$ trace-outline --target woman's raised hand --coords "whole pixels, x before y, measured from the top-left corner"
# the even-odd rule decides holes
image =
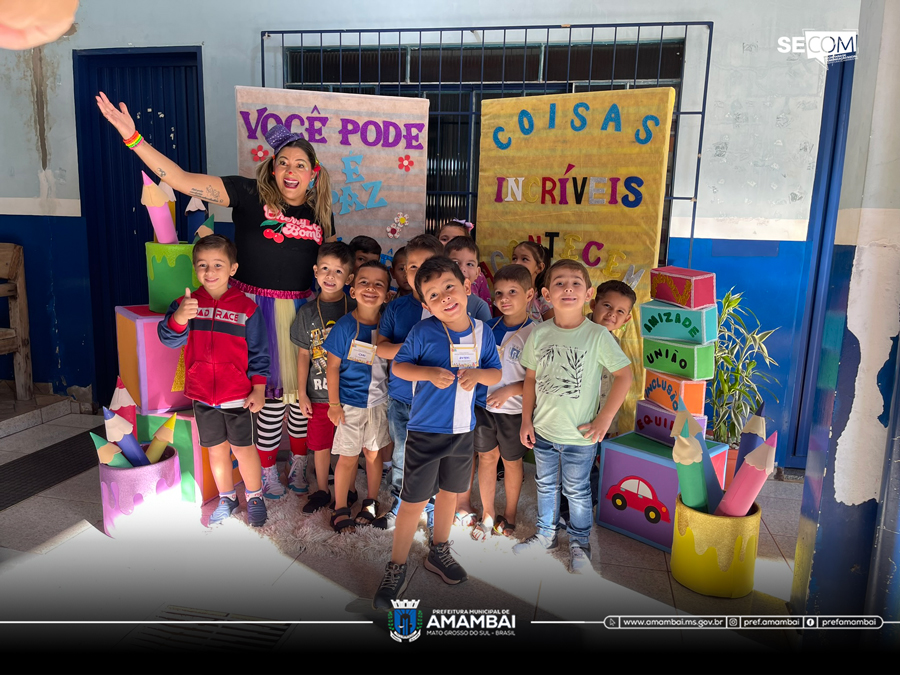
[[[120,103],[118,109],[111,103],[105,94],[101,91],[95,98],[97,102],[98,107],[103,115],[116,129],[121,135],[123,139],[127,139],[133,135],[135,131],[135,124],[127,109],[126,103]]]

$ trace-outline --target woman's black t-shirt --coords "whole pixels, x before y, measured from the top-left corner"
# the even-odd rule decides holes
[[[323,230],[315,221],[315,214],[309,205],[290,206],[282,213],[273,213],[261,203],[256,180],[239,176],[222,177],[232,210],[239,267],[235,277],[243,283],[265,289],[289,291],[305,291],[310,289],[314,281],[313,269],[323,237]],[[332,215],[332,234],[334,233]]]

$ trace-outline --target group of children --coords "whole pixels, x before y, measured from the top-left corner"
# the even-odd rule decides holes
[[[449,535],[455,519],[478,541],[492,535],[514,536],[525,453],[534,450],[538,508],[537,533],[512,547],[515,554],[556,548],[561,495],[569,500],[568,530],[572,573],[590,570],[591,495],[589,477],[600,441],[606,434],[632,382],[630,363],[611,333],[629,321],[636,294],[620,280],[602,283],[593,294],[586,267],[566,258],[549,265],[549,252],[537,243],[523,242],[514,249],[512,262],[494,274],[492,295],[478,265],[479,251],[464,221],[450,221],[437,236],[420,234],[394,254],[392,270],[381,263],[378,243],[367,237],[321,245],[314,270],[320,293],[299,309],[290,336],[298,350],[299,405],[308,422],[307,449],[313,453],[318,488],[302,508],[308,514],[330,506],[332,528],[343,533],[363,524],[394,530],[391,556],[372,606],[387,610],[406,587],[408,555],[423,509],[432,535],[425,567],[451,585],[467,580],[466,572],[450,553]],[[258,410],[268,365],[264,324],[255,318],[252,301],[226,284],[237,268],[232,242],[215,234],[195,244],[194,262],[203,289],[174,301],[158,332],[165,345],[187,344],[187,380],[209,377],[217,384],[233,378],[225,393],[190,384],[201,442],[210,449],[211,465],[221,497],[209,523],[227,519],[237,506],[228,451],[233,449],[247,490],[248,521],[261,526],[266,517],[259,460],[253,450],[251,412]],[[308,493],[306,456],[293,455],[287,486],[296,493]],[[359,495],[353,490],[360,454],[364,454],[368,492],[355,518],[351,510]],[[377,499],[383,468],[391,465],[391,506],[383,514]],[[494,502],[499,459],[503,458],[506,507],[500,515]],[[476,457],[483,514],[475,516],[469,502]],[[337,455],[332,497],[327,480],[332,454]],[[219,332],[234,346],[233,354],[220,354]],[[395,297],[390,297],[391,276],[398,287]],[[590,302],[592,321],[583,314]]]

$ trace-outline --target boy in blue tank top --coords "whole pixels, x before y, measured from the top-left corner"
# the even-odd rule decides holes
[[[500,361],[492,331],[482,321],[470,318],[465,309],[470,286],[457,265],[447,258],[436,257],[423,262],[414,279],[416,294],[433,316],[414,326],[394,358],[393,375],[413,384],[413,397],[409,416],[400,499],[391,557],[373,603],[374,609],[391,609],[392,603],[405,589],[407,581],[407,560],[420,515],[431,496],[435,495],[434,532],[425,568],[439,575],[447,584],[458,584],[468,579],[465,570],[452,557],[448,540],[458,495],[469,487],[474,449],[474,389],[477,384],[491,386],[501,378]]]

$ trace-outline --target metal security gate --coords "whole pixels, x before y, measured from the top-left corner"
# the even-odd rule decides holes
[[[431,29],[293,30],[261,32],[261,85],[334,92],[421,97],[430,99],[426,225],[430,232],[451,217],[472,220],[476,212],[481,106],[484,99],[606,90],[670,86],[676,89],[660,250],[660,263],[666,262],[671,218],[690,219],[690,232],[693,239],[713,28],[712,22],[685,22],[544,26],[472,27]]]

